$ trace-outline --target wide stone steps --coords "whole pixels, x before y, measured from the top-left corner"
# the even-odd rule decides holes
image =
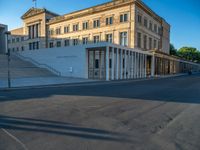
[[[31,77],[36,77],[53,76],[57,76],[48,70],[43,68],[40,68],[31,63],[27,61],[22,60],[16,56],[11,55],[13,56],[9,57],[11,58],[10,65],[10,73],[12,78],[16,78]],[[7,71],[8,65],[7,56],[5,55],[0,55],[0,78],[6,78],[7,76]]]

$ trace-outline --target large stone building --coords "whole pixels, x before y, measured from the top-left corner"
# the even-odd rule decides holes
[[[19,52],[20,54],[40,62],[48,64],[63,75],[67,76],[71,75],[77,77],[104,79],[122,79],[138,77],[146,77],[147,75],[162,74],[168,74],[182,72],[192,67],[191,63],[181,62],[184,64],[180,69],[180,59],[169,56],[170,34],[170,26],[163,18],[159,16],[140,0],[113,0],[113,1],[78,11],[63,15],[59,15],[45,9],[31,8],[21,17],[23,21],[23,27],[18,29],[12,30],[9,40],[9,49],[14,52]],[[56,66],[55,64],[59,64],[61,54],[71,60],[71,54],[73,49],[78,49],[76,54],[72,56],[79,55],[82,51],[86,52],[81,56],[86,58],[83,61],[78,63],[85,65],[80,68],[66,61],[64,65],[68,67],[65,72],[62,67],[60,69],[61,64]],[[44,61],[45,59],[41,49],[47,49],[51,52],[60,51],[60,54],[54,59]],[[44,57],[39,60],[33,54],[37,54]],[[35,52],[36,49],[40,49],[40,52]],[[82,70],[85,68],[83,72],[75,71],[78,70]],[[73,60],[74,64],[76,61],[74,58]],[[66,54],[67,50],[69,54]],[[46,57],[50,55],[49,53]]]
[[[162,18],[152,11],[152,10],[139,0],[116,0],[111,2],[110,2],[68,14],[60,16],[45,9],[32,8],[29,10],[21,17],[23,21],[24,25],[23,27],[12,31],[12,35],[16,35],[10,41],[10,48],[13,50],[27,50],[43,48],[62,47],[72,45],[80,44],[90,42],[94,42],[107,41],[112,43],[121,45],[126,46],[132,48],[139,48],[142,50],[158,50],[169,54],[169,43],[170,27],[168,23]]]

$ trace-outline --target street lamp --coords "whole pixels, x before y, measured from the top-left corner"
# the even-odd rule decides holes
[[[7,51],[7,60],[8,64],[7,71],[8,75],[7,73],[8,84],[8,88],[11,88],[11,84],[10,73],[10,49],[8,47],[8,37],[11,33],[8,31],[5,32],[6,37]]]

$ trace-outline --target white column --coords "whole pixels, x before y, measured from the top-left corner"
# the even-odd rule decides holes
[[[123,79],[123,50],[121,48],[120,53],[120,79]]]
[[[124,79],[128,78],[127,77],[126,75],[127,71],[127,52],[128,51],[124,50]]]
[[[132,78],[134,78],[134,74],[135,64],[134,62],[135,60],[134,57],[135,59],[134,55],[135,57],[134,52],[132,52]]]
[[[154,77],[155,75],[155,55],[153,53],[151,60],[151,77]]]
[[[115,70],[114,72],[115,66],[115,58],[114,47],[112,47],[112,52],[111,50],[112,56],[112,67],[111,65],[112,69],[111,67],[112,71],[112,74],[111,79],[114,80],[114,76]]]
[[[130,50],[126,51],[128,52],[127,59],[127,74],[128,72],[127,78],[130,79]]]
[[[137,68],[138,66],[137,73],[137,78],[140,78],[140,53],[138,53],[137,56],[137,64],[138,62]]]
[[[134,78],[137,78],[137,52],[134,52]]]
[[[144,60],[145,60],[144,58],[144,54],[142,54],[142,78],[144,78],[145,63]]]
[[[145,66],[144,70],[145,68],[144,72],[144,76],[146,79],[147,75],[147,55],[145,55],[145,61],[144,59]]]
[[[130,57],[131,55],[130,64],[130,76],[131,80],[133,77],[133,52],[131,50],[131,54]]]
[[[119,78],[119,49],[117,47],[116,52],[116,80],[120,79]]]
[[[109,47],[106,47],[106,80],[109,81]]]

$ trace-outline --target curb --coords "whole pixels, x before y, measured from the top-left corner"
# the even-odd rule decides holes
[[[118,80],[108,81],[102,80],[86,82],[69,83],[59,84],[40,85],[30,86],[15,87],[9,88],[0,88],[0,91],[9,92],[9,91],[22,90],[36,89],[47,88],[64,87],[80,86],[85,85],[89,86],[91,85],[110,84],[116,84],[130,82],[135,82],[151,80],[156,80],[170,78],[178,77],[182,76],[186,76],[188,74],[177,74],[179,75],[162,76],[145,78],[135,79]]]

